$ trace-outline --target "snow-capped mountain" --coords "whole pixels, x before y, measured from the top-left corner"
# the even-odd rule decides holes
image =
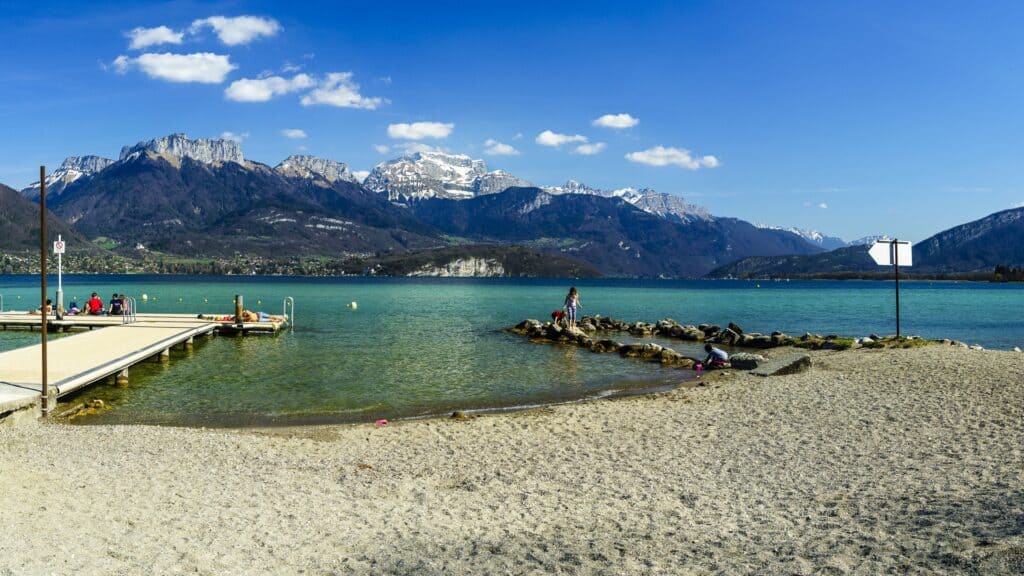
[[[391,202],[402,202],[436,197],[441,198],[466,199],[481,195],[500,192],[512,186],[531,186],[529,182],[502,171],[488,172],[486,164],[483,160],[473,159],[466,155],[455,155],[434,151],[415,153],[382,163],[375,167],[363,183],[365,187],[377,193],[385,194]]]
[[[345,181],[359,184],[358,178],[351,171],[346,164],[331,160],[308,155],[291,155],[273,169],[277,172],[288,177],[311,178],[319,176],[330,182]]]
[[[869,235],[850,242],[847,245],[852,246],[868,245],[873,244],[877,240],[890,239],[889,235]]]
[[[712,217],[706,208],[693,204],[687,203],[682,197],[670,194],[658,192],[649,188],[634,189],[630,187],[606,191],[591,187],[574,180],[568,180],[564,186],[546,187],[542,189],[551,194],[587,194],[608,197],[618,197],[646,212],[652,213],[668,219],[686,222],[696,219],[709,221]]]
[[[88,178],[101,171],[115,162],[113,160],[97,156],[89,155],[85,156],[73,156],[66,158],[60,166],[46,177],[47,198],[59,196],[67,186],[83,177]],[[39,201],[40,191],[40,183],[37,181],[20,191],[21,195],[33,201]]]
[[[205,138],[189,139],[184,133],[176,133],[168,136],[137,143],[136,145],[123,147],[120,154],[120,160],[125,160],[131,156],[149,152],[174,158],[190,158],[208,164],[232,162],[244,165],[245,161],[241,148],[236,141],[225,139],[209,139]]]
[[[840,238],[835,236],[829,236],[819,231],[799,228],[795,227],[786,227],[761,224],[754,224],[759,228],[785,231],[790,232],[799,236],[811,243],[817,245],[826,250],[832,250],[845,247],[855,243],[848,243]]]

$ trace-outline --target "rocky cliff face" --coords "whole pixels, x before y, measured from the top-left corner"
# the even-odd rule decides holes
[[[506,275],[504,267],[495,259],[468,257],[466,258],[458,258],[440,266],[429,264],[407,274],[414,277],[498,277]]]
[[[206,164],[212,164],[230,162],[241,164],[245,163],[241,149],[238,143],[231,140],[201,138],[193,140],[181,133],[176,133],[168,136],[139,143],[133,146],[126,146],[121,149],[120,159],[124,160],[133,155],[147,152],[179,158],[190,158]]]
[[[343,181],[354,183],[358,183],[358,179],[353,175],[346,164],[331,160],[308,155],[291,155],[273,169],[280,174],[289,177],[312,178],[319,176],[330,182]]]
[[[73,156],[66,158],[60,166],[46,177],[47,199],[61,195],[67,186],[82,178],[88,178],[101,171],[115,162],[113,160],[97,156],[89,155],[85,156]],[[23,196],[34,201],[39,201],[40,193],[40,183],[37,181],[20,191]]]
[[[484,175],[479,178],[476,183],[475,188],[476,195],[482,195],[500,193],[511,187],[528,187],[533,185],[531,183],[501,170],[495,170]]]
[[[387,195],[389,201],[396,202],[434,198],[467,199],[483,194],[491,194],[500,192],[511,186],[528,186],[528,182],[501,171],[488,172],[485,162],[465,155],[454,155],[437,152],[421,152],[379,164],[374,168],[363,185],[372,191]]]

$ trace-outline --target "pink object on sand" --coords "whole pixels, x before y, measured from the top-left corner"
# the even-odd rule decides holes
[[[698,372],[702,372],[703,371],[703,367],[702,363],[699,362],[694,365],[694,371]]]
[[[387,419],[380,419],[374,422],[375,427],[376,426],[385,426],[389,423]]]

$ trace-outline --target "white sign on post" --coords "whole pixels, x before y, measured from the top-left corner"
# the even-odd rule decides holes
[[[62,239],[57,241],[54,241],[53,246],[54,255],[55,254],[59,255],[65,253],[65,243]]]
[[[895,265],[898,257],[898,262],[901,267],[907,267],[912,266],[912,247],[910,242],[906,241],[897,241],[877,240],[871,247],[868,252],[869,254],[878,265],[887,266]]]

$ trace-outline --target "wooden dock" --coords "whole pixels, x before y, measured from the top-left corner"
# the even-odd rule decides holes
[[[277,332],[287,326],[288,322],[248,322],[240,324],[230,321],[219,321],[211,319],[226,316],[209,314],[198,315],[194,314],[148,313],[139,313],[132,318],[137,322],[175,322],[179,321],[192,322],[214,322],[219,332],[235,333],[262,332]],[[51,314],[47,319],[48,330],[57,331],[91,330],[99,328],[127,325],[123,316],[101,316],[83,315],[65,316],[59,320]],[[0,329],[26,329],[33,330],[42,328],[40,316],[23,312],[0,312]]]
[[[130,324],[117,316],[72,316],[59,320],[48,317],[48,331],[87,331],[51,340],[47,343],[49,405],[54,406],[58,398],[114,375],[127,376],[127,368],[151,357],[169,357],[169,350],[176,345],[190,346],[196,336],[218,333],[278,332],[287,322],[234,323],[201,318],[193,314],[138,314]],[[0,418],[8,413],[41,404],[41,344],[0,353]],[[40,327],[41,317],[24,313],[0,313],[0,325],[4,329],[12,328],[31,329]]]

